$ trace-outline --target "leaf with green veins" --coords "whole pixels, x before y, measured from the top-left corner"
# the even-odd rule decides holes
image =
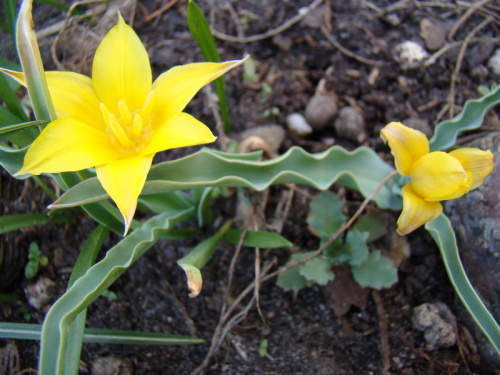
[[[318,236],[323,239],[327,239],[337,232],[345,220],[345,216],[342,212],[343,204],[338,196],[330,192],[326,191],[317,195],[310,205],[310,215],[307,220],[308,224],[312,227]]]
[[[316,257],[306,262],[304,265],[299,266],[299,273],[309,281],[317,283],[321,285],[326,285],[330,281],[334,279],[335,275],[331,267],[332,265],[330,261],[324,258],[320,257]]]
[[[300,269],[303,265],[300,265],[289,269],[279,274],[277,281],[277,285],[281,287],[285,291],[291,291],[296,292],[307,286],[313,285],[311,284],[315,283],[310,281],[300,274]],[[293,254],[290,260],[285,264],[287,265],[295,263],[311,255],[312,252]]]
[[[245,246],[261,248],[276,248],[291,247],[293,244],[280,235],[276,233],[271,232],[255,231],[247,231],[243,244]],[[238,244],[243,231],[238,229],[230,229],[226,235],[226,239],[229,243],[234,244]]]
[[[352,271],[354,279],[363,287],[371,287],[377,289],[388,288],[398,281],[397,269],[389,259],[382,255],[380,251],[377,250],[370,253],[366,261],[358,266],[352,266]]]
[[[352,230],[347,233],[344,244],[337,244],[334,255],[330,257],[330,261],[334,264],[344,264],[346,263],[352,266],[358,266],[367,260],[369,254],[369,250],[366,244],[367,239],[369,234],[366,232],[360,232],[356,230]]]
[[[384,236],[387,232],[387,227],[385,224],[386,221],[383,212],[373,212],[362,216],[358,219],[356,223],[352,226],[352,230],[357,230],[361,232],[365,232],[369,233],[368,237],[365,242],[370,243]]]

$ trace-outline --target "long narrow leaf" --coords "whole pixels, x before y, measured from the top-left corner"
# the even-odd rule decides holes
[[[28,118],[24,112],[22,108],[19,100],[15,93],[10,86],[5,75],[0,73],[0,96],[3,100],[10,112],[11,112],[23,121],[28,121]]]
[[[68,289],[74,284],[76,280],[83,276],[94,263],[104,240],[108,234],[109,230],[105,226],[99,225],[91,234],[88,238],[83,247],[73,268],[68,285]],[[79,365],[85,326],[86,314],[86,309],[83,309],[77,316],[69,329],[65,360],[66,370],[68,374],[78,374]]]
[[[66,216],[58,215],[47,216],[49,215],[42,213],[28,213],[26,214],[22,214],[6,215],[0,216],[0,234],[4,234],[8,232],[28,227],[36,226],[40,225],[62,223],[67,223],[71,222],[71,218]]]
[[[189,345],[203,343],[204,339],[180,335],[175,335],[152,332],[143,332],[103,329],[85,328],[82,342],[89,343],[120,344],[143,345]],[[41,340],[42,325],[36,324],[10,323],[0,322],[0,337],[8,339],[29,340]]]
[[[500,327],[483,303],[472,286],[466,274],[460,259],[454,231],[448,218],[443,214],[436,219],[426,224],[425,227],[439,247],[444,264],[449,277],[459,297],[464,305],[486,336],[494,346],[500,355]]]
[[[139,228],[135,230],[114,247],[108,251],[105,258],[93,266],[68,289],[64,295],[59,298],[49,311],[44,321],[41,342],[39,369],[41,375],[59,375],[65,374],[65,351],[68,341],[68,331],[76,316],[107,289],[122,273],[142,255],[168,230],[180,222],[193,215],[194,209],[184,210],[185,211],[167,212],[154,217],[146,222]]]
[[[42,120],[40,121],[35,121],[18,123],[11,125],[2,126],[0,129],[0,136],[4,136],[11,133],[17,132],[23,130],[40,126],[44,126],[50,122],[47,120]],[[0,121],[0,125],[2,125],[1,120]]]
[[[309,185],[321,190],[327,190],[334,182],[360,192],[367,197],[393,169],[387,164],[371,149],[362,146],[351,153],[337,145],[324,152],[312,155],[297,147],[293,147],[280,157],[265,161],[251,161],[234,159],[231,155],[205,149],[184,158],[158,164],[152,167],[142,193],[144,195],[211,186],[230,187],[247,187],[261,191],[274,184],[296,183]],[[69,190],[54,203],[50,208],[71,207],[104,199],[108,196],[96,178],[86,180]],[[382,208],[401,209],[401,199],[394,193],[395,185],[390,182],[374,196],[375,203]]]
[[[5,13],[5,18],[7,22],[7,25],[9,33],[15,48],[15,35],[16,15],[17,1],[15,0],[3,0],[4,7]]]
[[[195,39],[206,61],[213,62],[220,62],[221,60],[216,44],[208,23],[201,10],[195,3],[194,1],[190,0],[188,4],[187,15],[187,22],[189,30]],[[215,89],[219,99],[219,106],[226,133],[231,133],[231,127],[227,99],[223,77],[220,77],[214,81]]]
[[[489,93],[478,99],[468,100],[465,104],[463,110],[456,116],[452,119],[443,121],[436,126],[434,135],[430,140],[430,147],[431,151],[435,151],[445,149],[452,146],[456,143],[457,137],[462,131],[476,129],[481,126],[485,115],[491,108],[500,103],[500,85],[498,85],[489,92]]]

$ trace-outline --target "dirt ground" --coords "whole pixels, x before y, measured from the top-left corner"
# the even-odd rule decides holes
[[[478,1],[474,8],[468,2],[404,0],[321,1],[303,20],[271,33],[313,2],[307,0],[217,1],[200,0],[196,1],[220,34],[216,41],[223,60],[237,59],[248,53],[255,63],[257,76],[253,82],[242,82],[242,68],[225,76],[234,133],[264,125],[277,124],[287,131],[280,153],[295,144],[316,153],[338,143],[350,150],[362,144],[373,148],[388,160],[392,160],[379,137],[380,128],[390,121],[410,119],[429,134],[436,123],[459,111],[467,99],[478,97],[477,87],[490,85],[498,79],[486,66],[499,43],[500,5],[495,1]],[[399,267],[399,282],[389,289],[368,292],[366,300],[339,317],[332,308],[331,287],[311,286],[295,294],[279,289],[274,279],[263,284],[259,292],[261,316],[254,305],[228,333],[202,370],[209,374],[490,374],[496,371],[481,359],[467,328],[470,323],[449,282],[437,249],[424,229],[405,237],[411,254]],[[93,327],[192,335],[207,340],[202,345],[170,347],[84,344],[81,365],[82,374],[192,374],[204,363],[217,326],[235,246],[222,242],[203,271],[204,285],[200,297],[189,299],[184,274],[175,262],[217,229],[217,225],[236,216],[237,196],[214,200],[215,224],[202,229],[199,237],[177,241],[160,241],[109,288],[117,298],[100,297],[88,309],[87,326]],[[95,223],[76,210],[70,211],[74,223],[36,227],[3,235],[0,240],[3,252],[17,255],[8,266],[2,265],[1,292],[16,297],[17,301],[0,303],[0,321],[41,323],[49,305],[36,309],[27,303],[24,289],[35,281],[25,279],[22,271],[29,243],[36,242],[50,261],[34,279],[48,278],[56,283],[50,302],[63,293],[78,252]],[[138,0],[133,26],[149,52],[155,77],[172,66],[204,60],[186,26],[187,1]],[[319,85],[334,98],[338,108],[353,107],[361,114],[365,124],[360,137],[347,136],[333,126],[334,121],[304,137],[287,130],[287,115],[302,113]],[[89,73],[92,49],[103,25],[96,16],[68,26],[54,50],[63,69]],[[444,302],[457,318],[458,343],[452,347],[426,350],[423,334],[412,327],[413,309],[422,303]],[[51,199],[32,181],[15,181],[2,170],[0,213],[44,212]],[[294,212],[285,219],[282,234],[294,244],[294,252],[315,250],[320,242],[307,230],[308,197],[296,193],[292,202]],[[427,48],[428,55],[436,54],[436,63],[405,70],[395,56],[398,44],[411,40]],[[236,263],[229,303],[254,279],[255,250],[244,247]],[[272,223],[279,201],[289,189],[276,186],[264,194],[251,194],[257,205],[266,197],[265,222]],[[21,370],[36,369],[38,347],[36,342],[15,340]],[[35,23],[38,31],[65,19],[63,11],[35,3]],[[200,93],[185,110],[213,128],[216,124],[204,93]],[[260,252],[262,265],[276,260],[275,268],[289,259],[290,248]],[[49,51],[55,39],[54,33],[39,40],[47,70],[58,68]],[[362,200],[359,195],[338,189],[351,215]],[[0,40],[1,56],[14,57],[8,37],[4,32]],[[255,42],[232,41],[223,35],[244,38],[265,33],[274,34]],[[481,131],[499,130],[497,114],[491,113]],[[78,40],[78,35],[90,51],[82,55],[66,40]],[[97,372],[98,363],[112,364],[116,358],[121,368]],[[191,149],[159,155],[158,160],[173,158],[195,150]],[[392,213],[387,220],[388,231],[393,233],[398,213]],[[108,237],[101,255],[119,240],[117,236]],[[263,339],[268,339],[267,356],[260,356],[258,350]],[[236,310],[241,313],[249,301],[248,296]],[[97,12],[99,4],[82,6]],[[379,245],[388,247],[389,235]],[[314,196],[314,189],[300,187]],[[464,39],[471,40],[460,52]],[[6,269],[17,272],[6,277]],[[430,38],[424,29],[431,26]],[[9,342],[0,339],[0,348]]]

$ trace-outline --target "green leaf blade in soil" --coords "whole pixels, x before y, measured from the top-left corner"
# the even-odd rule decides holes
[[[194,1],[190,0],[188,4],[187,15],[187,23],[190,31],[197,43],[206,61],[211,62],[220,62],[221,60],[216,44],[208,23],[201,10],[195,3]],[[231,128],[227,98],[223,77],[219,77],[214,82],[216,92],[220,102],[218,103],[224,125],[224,129],[226,133],[231,133]]]
[[[293,246],[293,244],[282,236],[276,233],[271,232],[257,231],[247,231],[244,238],[243,242],[243,246],[268,249],[280,248]],[[226,235],[227,241],[232,244],[238,244],[243,233],[243,231],[239,229],[230,229]]]
[[[0,234],[4,234],[16,230],[33,226],[43,225],[47,224],[64,223],[71,223],[71,218],[61,215],[57,215],[49,216],[43,213],[25,213],[27,214],[22,214],[6,215],[0,216]]]
[[[104,291],[124,272],[159,239],[171,228],[193,214],[193,209],[183,211],[165,212],[150,219],[137,229],[132,232],[115,246],[107,252],[106,257],[94,265],[67,290],[53,305],[47,314],[43,325],[40,354],[39,371],[41,375],[65,375],[65,349],[67,345],[69,328],[78,314],[82,311]]]
[[[370,148],[361,147],[353,151],[347,151],[337,145],[321,153],[311,155],[299,147],[293,147],[284,154],[274,159],[263,161],[253,161],[236,158],[230,154],[203,149],[196,153],[180,159],[159,163],[152,167],[142,193],[144,195],[211,186],[228,187],[247,187],[258,191],[262,191],[272,185],[294,183],[312,186],[320,190],[327,190],[334,182],[357,191],[366,196],[372,193],[386,175],[392,172],[393,168],[386,163]],[[96,178],[91,178],[68,190],[50,208],[70,207],[97,201],[108,197]],[[373,201],[381,208],[401,209],[401,198],[395,195],[392,190],[394,183],[390,181],[374,196]]]
[[[343,203],[337,195],[330,192],[326,191],[317,195],[309,205],[310,213],[307,222],[313,229],[316,233],[318,237],[328,239],[337,232],[345,221],[345,216],[342,212],[343,207]]]
[[[455,235],[449,219],[442,213],[438,218],[425,224],[426,229],[434,240],[439,248],[447,273],[452,284],[461,301],[498,353],[500,353],[500,327],[492,315],[488,310],[474,289],[468,278],[461,262]]]
[[[396,268],[390,260],[382,255],[380,251],[376,250],[371,252],[365,262],[357,266],[352,266],[351,269],[354,279],[363,287],[369,287],[377,289],[388,288],[398,281],[398,277]]]
[[[300,273],[302,265],[298,265],[282,272],[278,276],[277,281],[277,285],[281,287],[285,291],[289,291],[296,292],[300,291],[304,287],[312,285],[315,281],[310,281]],[[301,260],[310,256],[313,252],[304,253],[292,254],[291,259],[285,264],[288,265],[293,264]]]
[[[470,130],[479,128],[483,121],[485,114],[493,107],[500,103],[500,85],[497,85],[488,93],[480,98],[468,100],[459,114],[452,119],[443,121],[436,125],[434,134],[429,142],[431,151],[436,151],[448,148],[454,145],[459,134],[466,130]]]
[[[321,257],[316,257],[311,259],[302,265],[298,266],[299,270],[299,274],[305,278],[310,282],[313,282],[322,285],[326,285],[330,281],[331,281],[335,278],[335,274],[331,268],[332,264],[329,260]]]

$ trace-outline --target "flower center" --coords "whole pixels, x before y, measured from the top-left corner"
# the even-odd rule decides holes
[[[149,125],[154,98],[154,91],[150,91],[143,105],[142,109],[131,112],[125,100],[118,100],[118,115],[109,111],[105,104],[101,102],[100,106],[103,117],[107,125],[107,130],[113,140],[117,140],[125,150],[133,148],[137,150],[141,148],[144,141],[149,139],[151,130]]]

